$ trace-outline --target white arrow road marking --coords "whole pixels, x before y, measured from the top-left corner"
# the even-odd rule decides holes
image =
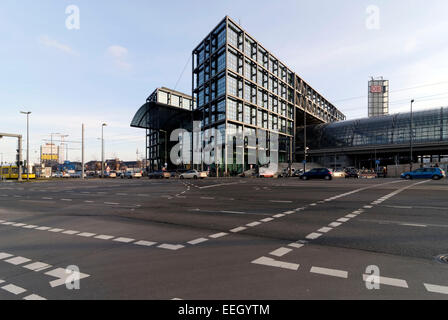
[[[71,274],[66,273],[66,269],[62,268],[58,268],[53,270],[46,273],[44,274],[56,278],[58,278],[58,280],[54,280],[50,282],[49,283],[52,288],[63,285],[65,284],[67,279]],[[82,273],[79,273],[79,280],[89,277],[90,275]]]

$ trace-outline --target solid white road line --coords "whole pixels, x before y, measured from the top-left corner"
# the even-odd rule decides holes
[[[425,287],[428,292],[443,294],[444,294],[448,295],[448,288],[447,286],[443,286],[428,284],[424,284]]]
[[[300,265],[298,264],[289,263],[285,262],[278,261],[271,258],[265,257],[261,257],[251,262],[253,263],[251,264],[255,264],[268,266],[281,268],[296,271],[299,269]]]
[[[339,270],[331,269],[316,267],[312,267],[310,271],[312,273],[330,276],[335,277],[343,278],[347,279],[348,277],[348,272]]]
[[[215,239],[223,237],[229,234],[227,233],[216,233],[218,234],[211,235],[208,237]]]
[[[428,227],[427,225],[415,224],[404,223],[400,225],[404,226],[415,227],[420,227],[424,228]]]
[[[291,249],[290,249],[283,247],[281,248],[280,248],[276,250],[271,252],[270,255],[277,256],[277,257],[281,257],[291,252],[293,250]]]
[[[23,294],[21,293],[28,291],[25,289],[12,284],[10,284],[2,287],[2,289],[16,295]]]
[[[372,275],[368,275],[364,274],[362,279],[366,282],[377,282],[383,285],[396,286],[394,287],[408,288],[408,283],[404,280],[391,278],[374,276]]]
[[[30,259],[22,257],[15,257],[4,261],[6,262],[14,265],[18,265],[23,264],[27,262],[32,261]]]
[[[204,238],[198,238],[200,239],[193,240],[188,242],[189,244],[194,245],[195,245],[208,241],[208,239]]]

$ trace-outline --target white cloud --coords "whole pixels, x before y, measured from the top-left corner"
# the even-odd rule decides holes
[[[107,54],[109,58],[111,58],[114,64],[117,68],[121,70],[128,71],[132,68],[132,64],[128,62],[128,58],[129,52],[127,48],[117,45],[113,45],[109,47],[108,47],[106,51]]]
[[[68,54],[78,56],[76,55],[80,55],[68,45],[64,44],[61,43],[56,40],[52,39],[47,35],[43,35],[38,38],[39,43],[47,47],[54,48],[58,50]]]

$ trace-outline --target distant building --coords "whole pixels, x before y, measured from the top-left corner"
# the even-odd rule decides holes
[[[59,156],[60,154],[59,147],[54,144],[48,143],[47,143],[41,146],[40,158],[42,163],[48,166],[55,165],[53,164],[59,163]]]
[[[376,79],[372,77],[372,79],[369,83],[368,88],[369,86],[368,103],[368,117],[374,117],[381,116],[389,114],[389,81],[385,80],[381,77],[377,78]]]

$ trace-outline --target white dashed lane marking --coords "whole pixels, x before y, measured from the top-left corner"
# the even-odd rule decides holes
[[[11,284],[9,284],[2,287],[1,287],[2,289],[11,293],[15,295],[19,295],[27,291],[27,290],[18,286]]]
[[[329,276],[342,278],[347,279],[348,277],[348,272],[339,270],[331,269],[316,267],[312,267],[310,271],[312,273]]]
[[[291,263],[278,261],[271,258],[266,257],[262,257],[252,261],[252,264],[255,264],[268,266],[291,270],[296,271],[299,269],[300,265],[298,264]]]
[[[290,249],[282,247],[283,248],[280,248],[270,253],[270,254],[274,256],[281,257],[287,254],[293,250],[291,249]]]
[[[378,283],[382,285],[394,286],[395,287],[408,288],[408,284],[405,280],[392,278],[373,276],[375,275],[368,275],[364,274],[362,279],[366,282],[373,282]]]
[[[428,292],[443,294],[448,295],[448,286],[443,286],[428,284],[424,284],[425,287]]]
[[[194,245],[195,245],[208,241],[208,239],[204,238],[198,238],[200,239],[193,240],[188,242],[189,244]]]

